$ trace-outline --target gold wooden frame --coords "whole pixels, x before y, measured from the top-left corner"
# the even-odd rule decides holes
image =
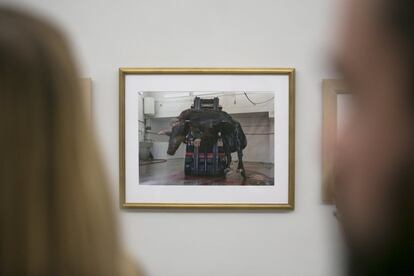
[[[328,138],[337,136],[337,103],[338,95],[343,94],[348,94],[348,90],[343,80],[335,79],[328,79],[323,81],[322,87],[323,107],[322,153],[322,173],[323,177],[322,184],[322,201],[326,204],[334,204],[334,192],[333,190],[335,171],[333,156],[327,147]]]
[[[295,110],[295,69],[289,68],[119,68],[119,158],[120,208],[144,208],[148,209],[159,208],[177,208],[206,209],[270,209],[293,210],[295,205]],[[164,74],[172,75],[176,74],[199,75],[285,75],[289,76],[289,185],[288,204],[231,204],[213,203],[209,204],[191,203],[126,203],[125,196],[125,79],[126,75],[159,75]]]

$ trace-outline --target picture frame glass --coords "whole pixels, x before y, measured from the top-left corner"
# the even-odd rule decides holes
[[[280,72],[276,70],[274,74],[235,72],[218,73],[213,70],[201,73],[154,72],[120,69],[120,155],[121,207],[201,207],[284,208],[289,209],[293,208],[292,150],[294,146],[293,135],[293,71]],[[219,167],[221,143],[223,160],[225,160],[225,145],[240,140],[241,136],[233,122],[238,122],[248,144],[243,149],[244,155],[239,157],[237,149],[231,156],[233,161],[225,175],[216,175],[225,167]],[[180,123],[186,130],[184,139],[171,157],[166,152],[170,151],[171,140],[183,136],[173,132],[170,138],[162,135],[177,128]],[[219,139],[214,142],[215,147],[203,146],[208,141],[206,134],[212,129],[218,129]],[[238,159],[242,159],[246,177],[242,176],[238,170]],[[206,110],[216,97],[218,112]],[[192,117],[177,119],[186,110],[197,114]],[[200,110],[194,111],[197,97],[204,104]],[[199,165],[194,176],[195,168],[193,164]],[[210,122],[211,128],[206,126],[206,121]],[[201,141],[201,146],[197,145],[197,141]],[[187,163],[189,155],[192,161]],[[193,155],[196,148],[197,155]]]

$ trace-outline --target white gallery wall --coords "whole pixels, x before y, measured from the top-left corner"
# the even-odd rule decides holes
[[[134,211],[118,210],[123,241],[133,257],[140,261],[150,276],[323,276],[340,275],[341,264],[338,252],[339,239],[331,207],[322,204],[320,192],[321,182],[320,150],[321,114],[321,80],[332,76],[326,64],[327,45],[336,17],[333,10],[336,1],[330,0],[117,0],[0,0],[36,10],[40,14],[48,15],[66,31],[73,45],[83,76],[93,78],[93,118],[112,186],[114,206],[118,207],[118,67],[293,67],[297,69],[296,174],[296,210],[291,212],[224,211]]]

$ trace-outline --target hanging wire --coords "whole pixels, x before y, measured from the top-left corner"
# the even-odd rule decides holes
[[[245,96],[249,102],[253,104],[253,105],[257,105],[264,104],[273,100],[274,96],[267,100],[262,102],[255,102],[249,98],[249,97],[246,92],[240,91],[241,92],[236,92],[228,93],[226,93],[231,91],[227,91],[225,92],[212,92],[208,94],[202,95],[190,95],[182,96],[174,98],[175,97],[169,98],[157,98],[158,103],[159,102],[163,101],[162,102],[166,101],[166,102],[179,100],[190,101],[195,97],[214,97],[214,96],[219,98],[226,97],[234,97],[234,101],[236,101],[237,96]],[[264,93],[271,93],[268,91],[257,91],[255,92]],[[149,93],[153,92],[166,92],[164,91],[148,91],[150,92]],[[188,93],[194,92],[192,91],[188,91]],[[141,92],[142,93],[148,93],[149,92]]]
[[[273,100],[274,98],[274,96],[267,100],[262,102],[258,102],[258,103],[252,101],[248,96],[246,92],[243,92],[248,101],[254,105],[264,104]]]

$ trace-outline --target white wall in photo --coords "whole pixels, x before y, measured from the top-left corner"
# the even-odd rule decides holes
[[[209,98],[218,97],[223,110],[230,114],[232,114],[266,112],[272,113],[274,110],[273,91],[266,93],[254,91],[250,92],[239,91],[235,92],[228,91],[224,92],[212,92],[212,94],[202,95],[198,95],[202,98]],[[198,96],[197,92],[184,92],[168,93],[162,92],[164,93],[143,93],[147,97],[153,97],[155,100],[155,113],[154,118],[160,118],[177,117],[181,111],[190,108],[193,103],[194,97]],[[180,94],[184,95],[188,94],[188,96],[176,97],[165,97],[165,95],[170,95],[174,96],[174,94]],[[260,104],[251,104],[255,102]],[[206,94],[210,92],[202,92]],[[248,99],[252,101],[251,103]]]
[[[319,158],[322,109],[321,104],[321,79],[335,77],[326,65],[327,61],[326,55],[331,52],[326,43],[338,16],[334,11],[337,0],[258,0],[213,0],[205,1],[183,0],[166,1],[158,0],[134,0],[112,1],[90,0],[1,0],[11,4],[36,9],[39,13],[51,16],[67,32],[80,63],[83,75],[93,79],[94,87],[92,102],[93,117],[111,184],[115,209],[118,204],[118,67],[295,67],[297,71],[296,184],[296,208],[295,212],[169,211],[126,211],[118,209],[120,226],[124,243],[133,257],[140,262],[151,276],[324,276],[341,275],[341,257],[338,253],[339,240],[331,207],[321,204],[321,163]]]
[[[171,130],[171,125],[182,111],[190,108],[193,103],[194,97],[209,98],[218,97],[223,111],[229,113],[236,121],[240,122],[246,136],[248,144],[246,149],[243,152],[245,161],[272,163],[274,162],[274,132],[273,128],[274,124],[274,93],[246,92],[242,91],[232,92],[181,92],[172,93],[162,92],[143,92],[144,97],[154,99],[154,104],[156,111],[154,115],[145,116],[148,120],[147,124],[152,128],[148,132],[147,139],[153,142],[152,151],[154,158],[159,159],[170,159],[183,158],[185,153],[185,144],[181,145],[178,151],[174,156],[170,156],[166,153],[168,146],[168,137],[164,135],[157,135],[161,130]],[[232,160],[238,160],[237,153],[232,153]]]

